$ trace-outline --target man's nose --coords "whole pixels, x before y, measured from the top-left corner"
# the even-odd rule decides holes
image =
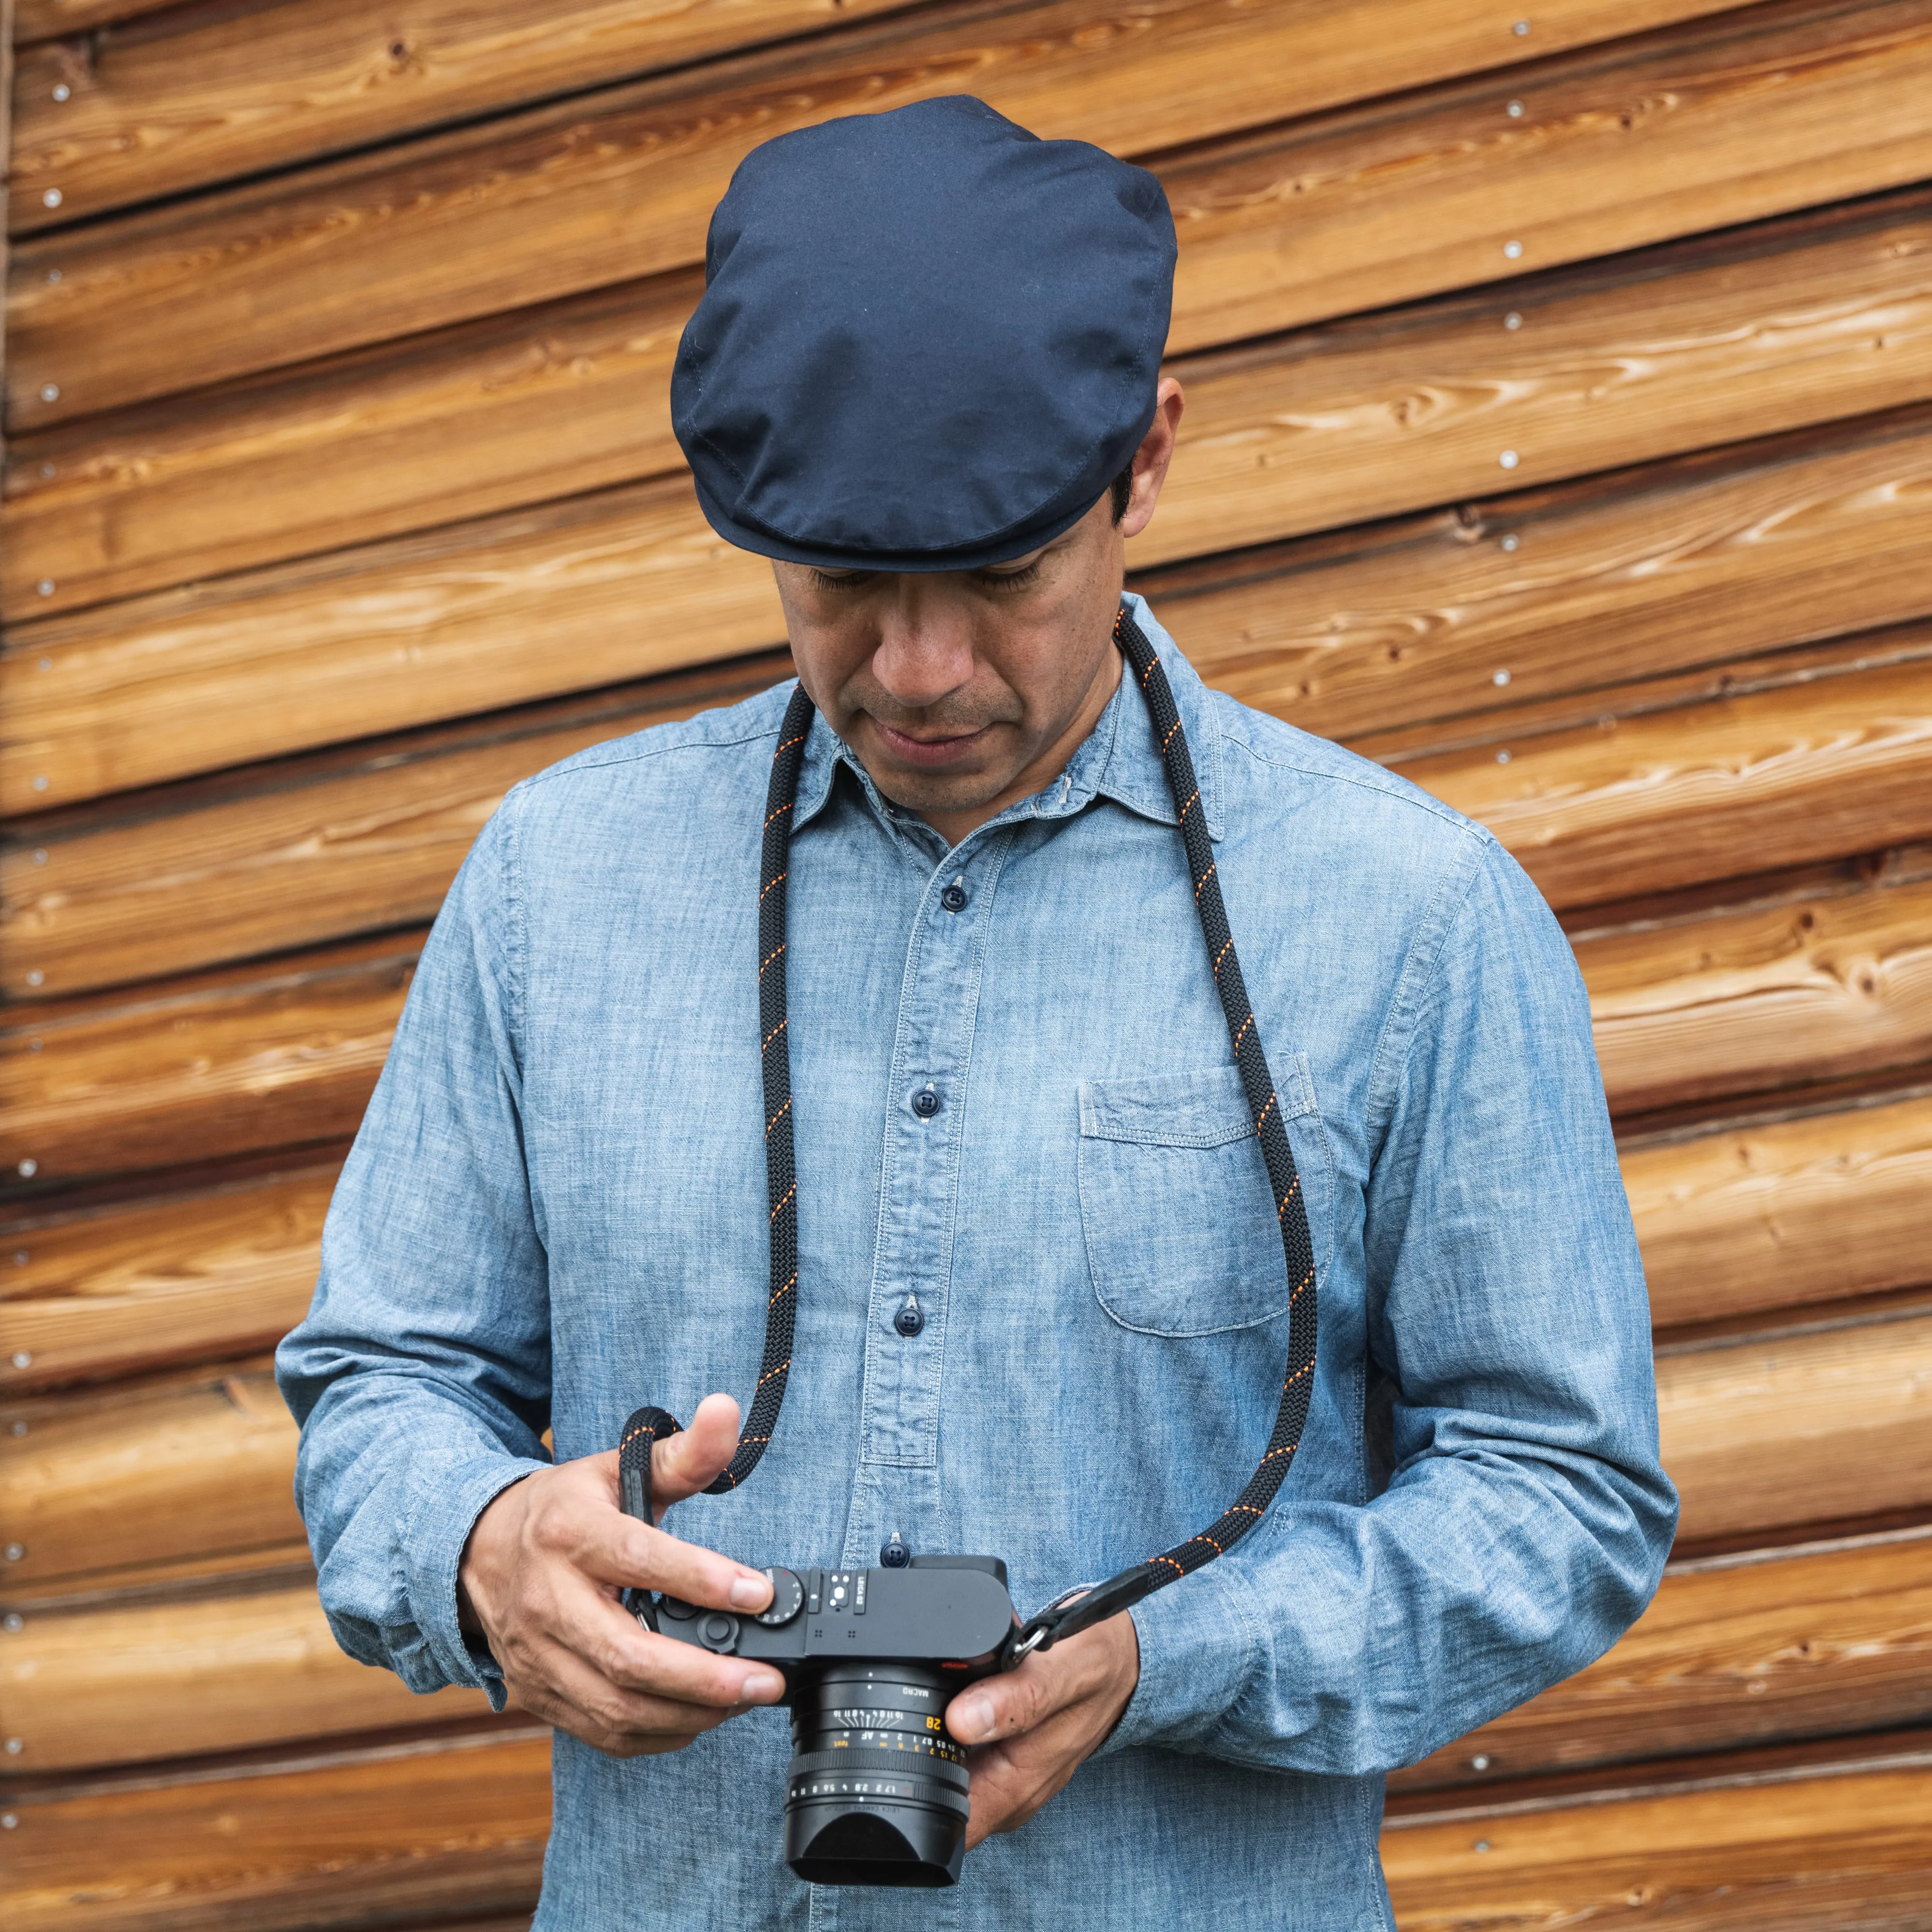
[[[946,596],[941,585],[909,572],[901,576],[894,595],[881,612],[879,640],[872,664],[874,675],[897,702],[910,710],[930,706],[970,682],[974,663],[970,617],[958,598]]]

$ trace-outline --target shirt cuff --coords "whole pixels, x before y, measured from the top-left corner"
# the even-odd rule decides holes
[[[458,1576],[463,1552],[476,1520],[494,1498],[515,1482],[550,1465],[538,1460],[488,1455],[418,1478],[418,1495],[403,1529],[401,1555],[410,1611],[434,1673],[444,1684],[484,1690],[494,1711],[503,1709],[508,1697],[500,1669],[486,1648],[472,1645],[460,1630],[457,1598]]]
[[[1216,1562],[1170,1585],[1136,1605],[1130,1612],[1140,1648],[1139,1679],[1121,1719],[1097,1755],[1140,1744],[1182,1749],[1207,1742],[1250,1684],[1264,1653],[1261,1607],[1240,1570]]]

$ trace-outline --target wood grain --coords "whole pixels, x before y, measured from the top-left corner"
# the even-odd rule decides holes
[[[1474,296],[1458,296],[1171,364],[1189,396],[1174,468],[1154,525],[1129,550],[1135,568],[1578,474],[1910,402],[1932,394],[1932,196],[1918,192],[1558,272]],[[0,610],[68,608],[681,468],[668,418],[670,367],[697,278],[674,273],[16,439],[0,504]]]
[[[1490,829],[1528,870],[1552,905],[1565,908],[1676,887],[1736,872],[1741,851],[1766,868],[1905,843],[1932,833],[1932,662],[1920,662],[1813,677],[1617,716],[1616,704],[1639,704],[1642,686],[1606,694],[1606,716],[1594,724],[1519,736],[1498,720],[1477,746],[1436,756],[1396,759],[1395,769]]]
[[[321,1226],[338,1168],[333,1162],[288,1174],[10,1225],[0,1233],[0,1391],[28,1390],[238,1354],[272,1346],[305,1312],[315,1283]]]
[[[1932,1505],[1932,1316],[1908,1315],[1760,1340],[1660,1349],[1656,1367],[1663,1462],[1681,1492],[1680,1544]]]
[[[1932,1767],[1922,1752],[1896,1759],[1725,1778],[1721,1760],[1675,1786],[1659,1779],[1622,1792],[1581,1794],[1508,1808],[1477,1807],[1394,1816],[1385,1822],[1380,1850],[1401,1932],[1528,1932],[1528,1928],[1611,1922],[1642,1932],[1816,1932],[1822,1927],[1858,1927],[1867,1932],[1918,1932],[1932,1912],[1932,1874],[1922,1852],[1932,1827]]]
[[[1642,1250],[1654,1324],[1659,1328],[1932,1282],[1932,1096],[1918,1096],[1622,1148],[1619,1159]]]
[[[1096,27],[1090,0],[1050,0],[1046,8],[875,22],[838,38],[836,58],[751,56],[725,72],[637,83],[587,109],[575,102],[122,219],[26,241],[16,250],[10,290],[9,420],[22,428],[688,264],[700,258],[705,222],[739,157],[760,140],[829,116],[968,90],[1035,130],[1142,153],[1274,119],[1286,110],[1282,81],[1316,60],[1305,6],[1238,8],[1226,0],[1150,0],[1126,32]],[[1453,83],[1390,105],[1340,110],[1264,140],[1162,166],[1184,242],[1170,348],[1178,352],[1906,183],[1932,170],[1932,135],[1918,107],[1932,77],[1932,27],[1916,0],[1773,0],[1773,4],[1566,56],[1528,71]],[[1365,40],[1352,9],[1336,3],[1322,17],[1356,49]]]
[[[51,1579],[83,1576],[220,1551],[280,1550],[302,1532],[291,1493],[297,1430],[268,1372],[238,1370],[226,1375],[188,1376],[146,1389],[10,1401],[3,1412],[8,1432],[0,1438],[0,1514],[19,1558],[0,1554],[0,1586],[12,1595]],[[15,1422],[27,1424],[24,1436],[11,1432]]]
[[[421,944],[418,934],[382,939],[262,968],[234,970],[142,990],[113,1000],[58,1006],[0,1033],[0,1183],[60,1181],[347,1137],[355,1131],[384,1059]]]
[[[532,10],[498,1],[412,0],[401,6],[290,1],[241,17],[193,7],[83,41],[32,49],[21,57],[22,110],[14,164],[30,187],[58,186],[68,218],[298,162],[571,90],[593,87],[895,8],[905,0],[662,0],[644,8],[585,0]],[[1454,0],[1396,0],[1372,35],[1340,32],[1335,4],[1297,9],[1297,61],[1276,65],[1279,101],[1269,118],[1496,66],[1713,10],[1718,0],[1652,0],[1629,8],[1596,0],[1558,0],[1538,10],[1533,36],[1516,37],[1494,16]],[[1089,34],[1144,31],[1144,9],[1126,16],[1089,7]],[[1278,34],[1263,39],[1252,58],[1279,56]],[[836,59],[836,46],[811,50],[818,62]],[[56,103],[52,87],[64,80],[70,95]]]
[[[536,1730],[239,1770],[230,1778],[156,1784],[143,1779],[22,1795],[9,1804],[20,1822],[9,1838],[0,1906],[11,1932],[286,1932],[534,1906],[550,1812],[549,1736]]]
[[[1932,1717],[1932,1532],[1923,1531],[1671,1566],[1649,1608],[1606,1656],[1563,1683],[1392,1777],[1390,1789],[1407,1792],[1451,1784],[1489,1785],[1541,1773],[1924,1722]]]
[[[472,839],[509,785],[582,748],[764,688],[784,672],[783,660],[752,660],[734,676],[708,670],[616,694],[596,706],[552,706],[377,746],[361,758],[329,754],[182,796],[161,795],[138,818],[111,807],[0,848],[0,987],[15,999],[64,995],[431,919]],[[1678,886],[1736,872],[1741,848],[1768,867],[1882,848],[1932,833],[1932,627],[1812,652],[1796,667],[1779,658],[1591,696],[1592,723],[1557,729],[1519,709],[1485,722],[1472,746],[1390,762],[1444,801],[1490,826],[1559,908]]]
[[[1932,604],[1923,558],[1932,545],[1932,410],[1911,408],[1387,524],[1303,540],[1137,578],[1204,676],[1237,697],[1324,734],[1351,737],[1415,719],[1467,714],[1512,700],[1619,682],[1923,615]],[[767,566],[711,535],[684,478],[668,478],[18,628],[0,659],[0,812],[20,812],[242,761],[728,656],[779,641],[784,626]]]
[[[182,775],[730,656],[780,642],[784,626],[768,564],[725,544],[705,526],[687,479],[680,478],[584,498],[117,607],[99,614],[21,627],[0,658],[0,812],[19,812]]]
[[[1932,1197],[1932,1099],[1921,1096],[1626,1145],[1621,1156],[1649,1286],[1653,1322],[1661,1329],[1932,1282],[1925,1204]],[[333,1162],[294,1174],[9,1226],[0,1240],[0,1389],[26,1391],[194,1360],[215,1360],[272,1346],[306,1310],[318,1267],[320,1223],[338,1170]]]
[[[1921,616],[1932,604],[1924,558],[1932,544],[1932,412],[1915,408],[1444,510],[1430,515],[1154,573],[1136,583],[1204,677],[1234,696],[1322,735],[1352,740],[1411,721],[1466,716],[1498,703],[1633,681],[1766,649]]]
[[[1786,1086],[1872,1072],[1932,1058],[1932,883],[1912,879],[1851,890],[1774,895],[1678,921],[1661,917],[1628,928],[1572,935],[1589,994],[1597,1052],[1612,1109],[1627,1115],[1720,1095],[1766,1093]]]
[[[27,1421],[26,1436],[0,1436],[0,1512],[25,1554],[0,1568],[0,1585],[14,1595],[49,1578],[135,1574],[134,1565],[282,1546],[297,1531],[290,1492],[296,1431],[266,1372],[240,1368],[216,1378],[188,1372],[132,1396],[121,1389],[14,1400],[0,1409],[0,1424]],[[1679,1536],[1688,1540],[1780,1532],[1811,1523],[1932,1505],[1932,1315],[1912,1315],[1659,1352],[1658,1372],[1664,1460],[1683,1498]]]
[[[682,468],[669,420],[669,380],[679,336],[702,280],[682,272],[406,340],[17,440],[0,506],[0,611],[33,615],[559,497]]]
[[[17,42],[26,44],[142,15],[174,4],[176,0],[16,0],[14,38]]]
[[[167,800],[143,820],[0,851],[0,986],[16,994],[72,992],[432,919],[463,858],[508,786],[580,750],[765,689],[790,670],[782,658],[754,659],[620,691],[593,704],[565,705],[373,748],[362,757],[269,768],[253,784],[223,786],[197,809],[172,810]]]
[[[175,1600],[22,1616],[19,1629],[0,1633],[0,1721],[22,1746],[8,1771],[14,1776],[176,1758],[488,1715],[484,1694],[455,1689],[417,1697],[391,1672],[356,1663],[339,1649],[311,1584],[225,1595],[199,1593]]]
[[[1254,346],[1175,362],[1188,399],[1173,466],[1155,522],[1128,551],[1136,568],[1609,469],[1913,401],[1932,394],[1932,200],[1917,194],[1613,257],[1468,295],[1353,319]]]

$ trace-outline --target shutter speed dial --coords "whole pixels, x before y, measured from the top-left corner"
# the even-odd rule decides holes
[[[772,1582],[773,1593],[771,1605],[757,1616],[756,1621],[764,1626],[775,1628],[785,1624],[799,1613],[804,1604],[804,1589],[799,1576],[786,1568],[770,1568],[764,1572]]]

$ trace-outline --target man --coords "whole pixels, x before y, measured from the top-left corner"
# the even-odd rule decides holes
[[[330,1217],[315,1307],[282,1351],[283,1384],[304,1429],[298,1487],[340,1640],[418,1688],[480,1683],[556,1725],[556,1811],[541,1928],[899,1925],[899,1895],[800,1884],[779,1862],[786,1733],[773,1670],[653,1635],[618,1605],[626,1586],[752,1612],[769,1600],[763,1565],[865,1567],[886,1544],[1003,1556],[1022,1614],[1190,1535],[1236,1496],[1270,1438],[1294,1288],[1178,824],[1204,824],[1299,1185],[1318,1284],[1319,1342],[1305,1429],[1280,1497],[1226,1556],[954,1699],[947,1726],[972,1751],[970,1849],[957,1888],[919,1900],[922,1924],[1358,1928],[1390,1923],[1376,1856],[1382,1777],[1598,1655],[1648,1600],[1674,1528],[1675,1498],[1658,1466],[1645,1300],[1574,964],[1547,908],[1493,838],[1381,769],[1208,692],[1139,599],[1126,606],[1170,684],[1198,785],[1176,808],[1140,680],[1120,674],[1124,546],[1156,513],[1183,400],[1159,373],[1174,254],[1172,222],[1153,178],[1080,144],[1042,142],[962,98],[784,136],[750,157],[719,208],[673,403],[702,505],[723,536],[772,558],[810,722],[792,815],[784,957],[798,1257],[788,1396],[759,1467],[729,1494],[700,1494],[732,1456],[764,1335],[769,1256],[759,1011],[759,848],[787,690],[591,751],[516,788],[478,841],[445,905]],[[627,1413],[653,1402],[687,1420],[652,1458],[670,1529],[620,1514],[614,1444]]]

